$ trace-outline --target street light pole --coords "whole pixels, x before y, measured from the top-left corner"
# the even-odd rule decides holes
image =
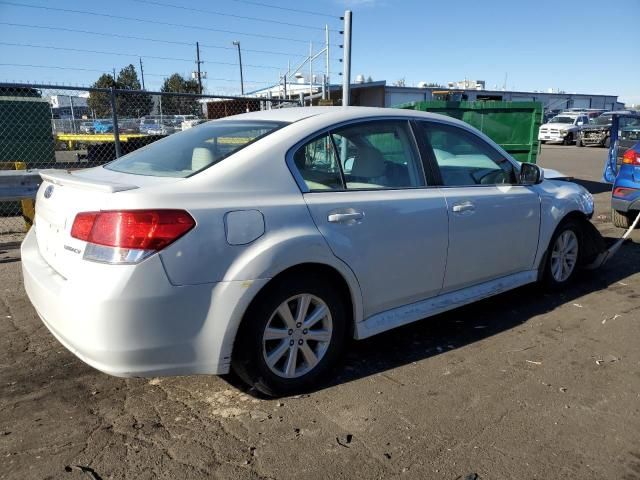
[[[244,95],[243,73],[242,62],[240,43],[239,41],[233,41],[233,46],[237,46],[239,62],[240,76],[240,78],[241,94]]]

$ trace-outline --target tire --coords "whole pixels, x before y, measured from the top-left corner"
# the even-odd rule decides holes
[[[610,138],[608,135],[607,137],[604,141],[602,145],[605,148],[610,148]]]
[[[627,213],[618,211],[612,208],[611,216],[613,225],[616,227],[621,228],[628,229],[631,224],[631,220]]]
[[[541,140],[540,142],[542,145],[546,144],[546,141],[545,140]]]
[[[582,246],[582,230],[580,224],[574,220],[569,219],[564,221],[558,226],[551,239],[544,262],[544,270],[542,274],[542,282],[549,290],[562,290],[574,280],[581,262]],[[570,246],[564,241],[572,239],[575,241],[575,249],[568,248],[563,250],[563,245]],[[570,266],[570,271],[566,271],[565,266]],[[573,257],[573,263],[569,260]],[[561,252],[564,250],[564,256]],[[568,257],[570,253],[572,257]]]
[[[276,280],[275,284],[266,287],[254,301],[246,313],[237,335],[232,358],[232,369],[243,381],[263,394],[274,397],[304,392],[317,387],[333,368],[342,354],[346,339],[348,316],[345,303],[339,291],[321,276],[314,277],[295,275]],[[328,312],[308,328],[304,328],[302,317],[309,320],[317,310]],[[309,304],[306,315],[297,318],[296,310],[308,300]],[[273,338],[265,339],[267,326]],[[311,366],[310,358],[317,358],[317,364]],[[310,337],[326,338],[326,341],[318,341]],[[270,365],[267,360],[270,355],[274,362]],[[288,310],[291,315],[279,314]],[[309,350],[316,356],[309,357]]]
[[[562,143],[564,144],[562,145],[571,145],[573,142],[573,133],[569,133],[564,139]]]
[[[583,141],[579,138],[578,139],[576,142],[576,146],[578,147],[582,147],[585,145],[581,142]]]

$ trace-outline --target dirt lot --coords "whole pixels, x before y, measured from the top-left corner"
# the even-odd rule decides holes
[[[0,479],[162,478],[290,478],[597,479],[640,479],[640,230],[604,270],[584,275],[567,293],[551,295],[530,286],[354,344],[332,385],[312,394],[278,400],[261,400],[217,377],[197,377],[123,380],[106,376],[83,364],[56,342],[37,317],[22,289],[17,237],[0,239]],[[622,234],[609,223],[608,186],[598,183],[605,149],[544,146],[540,163],[576,177],[597,195],[596,223],[606,237]]]

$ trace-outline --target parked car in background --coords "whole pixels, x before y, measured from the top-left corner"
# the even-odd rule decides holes
[[[108,120],[96,120],[93,122],[94,132],[94,133],[98,134],[111,133],[113,132],[113,125],[112,121]]]
[[[118,119],[118,128],[120,133],[139,133],[139,128],[140,122],[136,119]]]
[[[37,195],[36,218],[21,247],[25,289],[42,320],[59,341],[88,364],[113,375],[128,377],[191,374],[227,374],[232,368],[246,383],[271,396],[313,388],[339,360],[350,336],[359,340],[538,280],[555,290],[568,286],[582,263],[589,261],[588,220],[593,214],[593,198],[587,190],[533,164],[516,162],[504,149],[467,124],[449,117],[416,111],[365,107],[302,107],[248,113],[206,123],[160,140],[101,167],[76,171],[47,170]]]
[[[613,123],[613,127],[617,130],[616,141],[617,145],[612,146],[613,150],[612,154],[616,156],[616,164],[617,172],[612,191],[612,221],[616,227],[628,228],[631,224],[640,210],[640,114],[630,114],[618,116]]]
[[[94,133],[95,130],[93,121],[89,121],[85,122],[81,122],[79,128],[80,133],[90,134]]]
[[[610,112],[605,112],[596,118],[591,120],[588,125],[584,125],[580,132],[580,136],[577,142],[577,146],[597,146],[609,148],[610,144],[610,138],[613,114],[622,115],[630,114],[632,112],[624,111],[612,111]]]
[[[168,135],[176,132],[177,131],[176,127],[172,124],[170,120],[149,119],[145,119],[140,123],[139,128],[139,132],[149,135]]]
[[[582,126],[588,124],[588,118],[585,114],[563,113],[554,117],[547,123],[542,125],[539,130],[538,140],[542,143],[551,142],[560,142],[565,145],[569,145],[576,141],[579,137],[579,133]]]
[[[199,125],[208,121],[207,119],[190,119],[181,122],[181,130],[186,130],[195,126]]]

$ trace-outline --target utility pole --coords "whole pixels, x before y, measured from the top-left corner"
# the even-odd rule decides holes
[[[141,74],[142,90],[145,90],[145,84],[144,77],[143,64],[140,56],[139,58],[140,70]]]
[[[330,54],[329,33],[329,29],[328,25],[325,25],[325,77],[323,83],[325,87],[326,91],[326,97],[330,99],[330,88],[329,90],[330,82]],[[325,95],[323,95],[323,100],[325,97]]]
[[[113,85],[115,88],[116,84],[116,70],[114,66],[112,70],[113,72]]]
[[[199,42],[196,42],[196,53],[197,73],[197,77],[199,89],[199,94],[202,94],[202,78],[200,65],[201,65],[199,46]]]
[[[233,41],[233,46],[237,46],[239,62],[240,76],[240,78],[241,94],[244,95],[243,73],[242,63],[240,41]]]
[[[343,87],[342,102],[343,106],[348,106],[350,103],[350,84],[351,62],[351,45],[352,35],[351,31],[352,23],[352,13],[350,10],[346,10],[344,16],[344,46]]]

